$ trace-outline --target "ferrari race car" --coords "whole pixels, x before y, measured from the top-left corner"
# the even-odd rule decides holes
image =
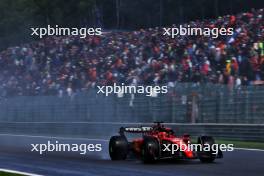
[[[109,153],[111,160],[124,160],[130,156],[134,156],[140,159],[145,163],[152,163],[159,160],[164,159],[200,159],[201,162],[213,162],[217,158],[222,158],[223,156],[222,151],[218,149],[215,151],[213,146],[216,145],[213,138],[209,136],[202,136],[198,137],[198,141],[196,145],[191,144],[190,139],[190,135],[186,134],[180,137],[176,136],[171,128],[164,127],[161,122],[155,122],[154,126],[144,127],[121,127],[119,131],[119,135],[111,137],[109,143]],[[142,136],[137,138],[133,139],[129,142],[127,137],[126,137],[125,133],[142,134]]]

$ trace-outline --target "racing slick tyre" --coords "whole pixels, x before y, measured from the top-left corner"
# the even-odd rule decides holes
[[[198,151],[198,156],[201,162],[208,163],[210,163],[214,161],[216,157],[216,153],[215,155],[213,150],[212,152],[212,145],[216,143],[215,142],[213,138],[214,137],[208,136],[200,136],[198,139],[198,144],[201,144],[203,148],[205,144],[209,145],[210,146],[210,150],[208,151]]]
[[[128,145],[129,145],[127,140],[126,137],[122,136],[113,136],[110,138],[109,145],[109,153],[111,160],[125,160],[127,156],[128,152]]]
[[[144,137],[143,145],[142,146],[141,153],[142,161],[147,164],[148,163],[154,163],[159,157],[159,141],[158,143],[157,139],[150,137]]]

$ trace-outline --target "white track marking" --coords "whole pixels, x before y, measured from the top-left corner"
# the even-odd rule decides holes
[[[8,173],[17,174],[29,176],[43,176],[41,175],[31,173],[18,171],[16,170],[4,169],[0,168],[0,172],[4,172]]]
[[[254,151],[264,151],[263,149],[258,149],[244,148],[233,148],[237,150],[241,150]]]

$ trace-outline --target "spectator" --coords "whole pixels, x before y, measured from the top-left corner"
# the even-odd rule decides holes
[[[218,84],[228,84],[230,87],[244,85],[249,85],[251,81],[260,80],[264,80],[264,30],[263,9],[250,12],[229,16],[228,15],[211,20],[197,21],[188,23],[192,26],[206,27],[210,26],[219,27],[234,27],[234,36],[221,36],[217,38],[202,36],[180,36],[175,39],[162,35],[162,28],[152,28],[131,32],[109,32],[100,37],[96,36],[89,36],[85,39],[80,39],[78,36],[48,37],[42,40],[31,43],[9,48],[0,53],[0,88],[2,96],[30,95],[67,95],[72,96],[75,92],[84,91],[97,85],[110,85],[114,83],[121,84],[120,83],[150,85],[165,84],[172,87],[179,82],[194,82],[198,84],[210,82]]]

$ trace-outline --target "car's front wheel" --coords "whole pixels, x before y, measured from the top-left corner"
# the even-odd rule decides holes
[[[159,155],[159,141],[158,143],[157,139],[150,137],[145,137],[143,143],[142,147],[141,152],[142,161],[145,163],[153,163],[158,159]]]
[[[214,161],[216,157],[216,154],[212,147],[215,143],[214,139],[212,138],[214,137],[208,136],[200,136],[198,139],[198,144],[201,144],[202,146],[203,151],[198,151],[198,156],[201,162],[208,163],[210,163]],[[207,150],[205,151],[204,151],[205,149]],[[207,147],[207,149],[205,148]]]

